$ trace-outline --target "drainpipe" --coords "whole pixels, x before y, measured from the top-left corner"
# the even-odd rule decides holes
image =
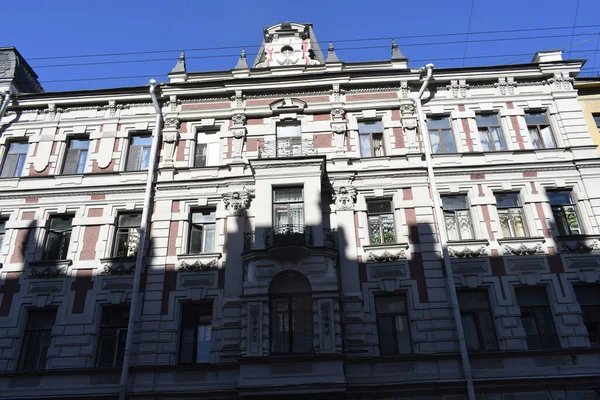
[[[443,263],[447,278],[452,309],[458,336],[461,361],[463,368],[463,373],[467,388],[468,400],[476,400],[471,369],[458,302],[453,272],[450,260],[447,243],[448,239],[446,230],[442,225],[444,221],[441,204],[434,173],[431,152],[431,147],[424,114],[422,108],[422,96],[433,75],[434,64],[428,64],[424,67],[427,73],[418,95],[417,108],[420,130],[422,137],[428,176],[434,207],[434,214],[438,224],[438,231],[440,243],[442,250]]]
[[[3,97],[3,101],[0,101],[0,122],[7,109],[11,99],[12,94],[10,91],[6,91]]]
[[[157,162],[157,154],[162,132],[162,116],[161,109],[157,100],[155,91],[158,84],[153,78],[150,82],[150,86],[149,90],[156,113],[156,117],[151,148],[150,156],[141,223],[139,231],[139,246],[137,250],[132,294],[123,363],[121,374],[119,400],[125,400],[127,396],[127,392],[131,354],[135,326],[141,303],[140,283],[141,275],[144,265],[144,256],[146,252],[146,234],[150,221],[152,206],[152,191],[156,172]]]

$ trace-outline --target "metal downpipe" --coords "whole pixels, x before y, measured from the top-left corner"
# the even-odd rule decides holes
[[[432,77],[434,65],[430,63],[425,66],[427,74],[418,95],[417,108],[420,131],[422,137],[426,163],[428,176],[434,207],[434,214],[437,222],[439,238],[441,247],[444,267],[446,273],[452,309],[458,336],[460,353],[464,377],[467,388],[468,400],[476,400],[470,362],[467,349],[457,296],[453,272],[448,251],[447,242],[448,242],[447,233],[442,224],[444,220],[435,178],[431,153],[431,146],[424,114],[422,108],[422,96]]]
[[[144,265],[144,256],[146,252],[146,242],[147,232],[150,221],[152,206],[152,198],[154,181],[157,167],[157,154],[162,132],[162,113],[156,97],[156,88],[159,84],[153,79],[149,81],[150,85],[149,90],[156,113],[155,124],[153,134],[145,193],[142,215],[139,233],[139,246],[137,250],[132,295],[126,340],[123,363],[120,380],[120,385],[119,400],[126,400],[128,384],[131,353],[134,334],[134,330],[141,303],[140,283],[141,279],[141,275]]]

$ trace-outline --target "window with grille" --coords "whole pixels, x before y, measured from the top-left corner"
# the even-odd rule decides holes
[[[192,364],[209,363],[211,359],[212,321],[212,303],[203,303],[201,304],[184,304],[182,308],[181,333],[181,337],[179,349],[179,364]]]
[[[69,215],[65,215],[63,216],[53,216],[50,218],[45,245],[44,249],[43,258],[45,260],[64,260],[67,258],[72,230],[72,222],[73,216]]]
[[[381,121],[364,121],[358,123],[359,136],[361,157],[377,157],[385,155],[383,141],[383,127]]]
[[[292,122],[281,122],[276,125],[276,139],[277,157],[284,157],[303,156],[302,148],[301,127],[300,121],[294,121]]]
[[[466,195],[450,195],[448,196],[442,196],[442,203],[446,228],[449,240],[466,240],[474,238],[473,229]]]
[[[523,207],[522,207],[518,193],[501,193],[495,195],[500,224],[502,231],[503,237],[507,238],[518,237],[524,237],[528,236],[524,218]]]
[[[498,345],[495,328],[489,302],[487,291],[480,290],[476,291],[463,291],[457,293],[462,323],[467,347],[469,351],[491,351],[498,350]]]
[[[33,370],[46,368],[47,355],[51,342],[51,332],[55,323],[56,315],[56,309],[29,309],[28,314],[18,366],[21,369]]]
[[[412,346],[409,325],[406,296],[402,295],[394,295],[392,296],[386,295],[384,296],[379,296],[375,298],[377,325],[379,341],[379,347],[380,355],[412,354]]]
[[[135,136],[132,136],[130,140],[129,152],[127,162],[126,170],[130,171],[147,170],[149,166],[152,141],[152,137],[149,135],[139,135]]]
[[[573,201],[572,196],[570,191],[548,191],[547,194],[549,199],[555,222],[555,223],[560,235],[578,235],[583,233],[580,224],[576,205]]]
[[[122,366],[124,356],[129,316],[129,305],[125,306],[105,306],[102,310],[102,315],[99,340],[97,362],[97,367],[106,368],[116,368]]]
[[[25,163],[29,146],[29,144],[25,142],[13,142],[8,145],[8,150],[5,156],[0,177],[19,177],[23,175]]]
[[[191,217],[189,241],[188,254],[211,253],[215,251],[215,241],[216,211],[213,209],[207,209],[203,210],[197,210],[193,211]]]
[[[556,146],[551,127],[545,112],[536,112],[530,111],[525,113],[525,118],[527,126],[531,139],[534,148],[540,149],[549,148],[555,148]]]
[[[576,296],[581,308],[583,320],[588,332],[588,335],[591,346],[596,348],[600,348],[600,286],[581,286],[579,287],[575,287]]]
[[[427,124],[431,145],[431,150],[433,154],[444,153],[456,153],[456,148],[453,136],[450,118],[446,116],[441,117],[427,117]]]
[[[542,287],[525,287],[515,289],[516,299],[521,311],[521,320],[525,330],[528,349],[532,350],[541,349],[550,349],[560,347],[556,332],[552,313],[548,301],[546,289]]]
[[[371,200],[367,201],[367,214],[369,226],[369,234],[370,244],[396,243],[396,236],[393,210],[391,200],[387,199],[380,200]]]
[[[311,290],[310,282],[300,273],[289,271],[282,274],[275,278],[270,288],[270,337],[272,354],[301,354],[313,352],[313,324]]]
[[[69,141],[69,147],[66,154],[65,161],[62,172],[64,174],[83,174],[85,171],[90,143],[90,139],[73,139]]]
[[[501,151],[506,149],[501,127],[498,116],[497,114],[478,114],[476,117],[476,121],[483,152],[484,151]]]
[[[136,256],[139,243],[139,229],[141,225],[141,213],[127,213],[118,215],[118,222],[116,230],[115,246],[113,252],[113,257],[134,257]]]

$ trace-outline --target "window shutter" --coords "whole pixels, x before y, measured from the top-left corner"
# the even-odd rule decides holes
[[[0,176],[3,177],[14,177],[15,173],[15,170],[18,162],[19,156],[19,154],[8,154],[5,159],[1,174]]]
[[[63,174],[76,174],[77,172],[78,163],[79,159],[79,150],[75,149],[69,149],[67,152],[63,169]]]
[[[129,171],[135,171],[139,170],[140,164],[140,160],[142,152],[142,147],[140,146],[130,146],[129,151],[129,156],[127,162],[126,170]]]

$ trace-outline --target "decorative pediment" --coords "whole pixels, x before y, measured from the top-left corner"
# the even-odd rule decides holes
[[[275,113],[288,112],[299,112],[305,109],[307,103],[299,99],[286,97],[286,98],[281,99],[274,102],[269,105],[270,109]]]
[[[178,271],[183,272],[201,272],[212,269],[218,268],[218,263],[221,258],[221,253],[201,253],[203,254],[183,255],[178,256],[179,261],[180,259]]]

